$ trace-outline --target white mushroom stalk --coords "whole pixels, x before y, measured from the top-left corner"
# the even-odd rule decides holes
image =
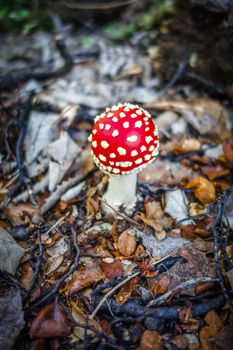
[[[133,209],[135,205],[136,201],[136,194],[137,178],[137,174],[133,173],[133,174],[117,176],[111,175],[109,175],[109,179],[108,186],[107,190],[103,197],[104,201],[106,201],[111,207],[118,208],[122,205],[123,205],[127,212]]]
[[[137,173],[144,168],[155,159],[158,154],[158,149],[159,145],[157,128],[150,114],[139,106],[125,103],[116,105],[111,108],[107,108],[105,112],[95,118],[95,122],[90,136],[91,146],[91,151],[94,161],[99,168],[110,176],[108,188],[104,196],[105,201],[116,209],[123,205],[126,210],[132,209],[136,201],[136,191]]]

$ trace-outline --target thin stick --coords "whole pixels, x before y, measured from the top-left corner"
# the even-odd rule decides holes
[[[54,286],[50,292],[42,297],[41,299],[35,302],[32,306],[32,308],[34,308],[40,305],[46,301],[48,299],[56,294],[68,277],[72,275],[74,271],[75,271],[78,269],[80,261],[80,251],[78,246],[77,241],[76,233],[73,227],[71,225],[70,229],[73,237],[73,242],[76,253],[73,264],[69,271],[64,275],[58,281]]]
[[[166,300],[172,293],[179,290],[180,289],[184,289],[194,284],[206,282],[215,282],[219,280],[215,278],[205,277],[201,277],[199,278],[194,278],[181,283],[177,286],[165,293],[161,296],[151,301],[147,304],[147,307],[153,307],[160,304]]]
[[[99,200],[115,212],[115,213],[123,218],[129,222],[141,228],[141,225],[132,219],[128,217],[124,214],[120,213],[119,211],[109,204],[103,199],[100,197],[98,197]]]
[[[139,270],[138,272],[134,273],[134,274],[129,276],[114,287],[107,293],[104,296],[99,303],[90,316],[91,319],[93,319],[96,315],[101,306],[104,304],[108,297],[109,297],[117,290],[127,282],[133,278],[140,274]]]
[[[67,213],[55,222],[55,224],[48,229],[45,233],[45,234],[49,234],[51,231],[63,222],[65,218],[67,218],[70,214],[69,212]]]

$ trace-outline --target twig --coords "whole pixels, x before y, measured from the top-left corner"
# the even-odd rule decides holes
[[[66,218],[70,215],[70,212],[67,213],[56,221],[45,233],[45,234],[49,234],[52,230],[62,223],[65,219]]]
[[[28,297],[31,293],[38,279],[38,277],[40,273],[43,262],[43,247],[41,239],[41,233],[39,229],[38,231],[37,238],[38,242],[38,246],[39,248],[38,253],[37,262],[34,274],[30,285],[27,291],[26,290],[26,295],[24,298],[24,303]]]
[[[161,304],[162,303],[170,296],[176,291],[184,289],[192,285],[205,282],[215,282],[219,280],[213,278],[207,277],[201,277],[199,278],[194,278],[183,282],[174,288],[165,293],[161,296],[151,301],[147,304],[147,307],[153,307]]]
[[[165,232],[169,232],[173,229],[177,227],[177,225],[178,225],[184,222],[189,221],[193,219],[196,219],[202,217],[206,217],[210,215],[207,213],[201,213],[199,214],[193,215],[187,216],[187,217],[180,220],[176,222],[176,223],[169,227],[166,227],[164,228]]]
[[[104,296],[98,304],[95,309],[90,316],[91,319],[93,319],[96,315],[98,311],[105,302],[107,299],[109,297],[117,290],[123,285],[130,280],[140,274],[140,272],[137,272],[132,275],[129,276],[121,282],[114,287],[107,293]]]
[[[109,204],[103,199],[100,197],[98,197],[99,200],[111,209],[118,215],[123,218],[127,221],[141,228],[141,225],[134,220],[130,218],[124,214],[120,213],[119,211]]]
[[[34,96],[34,92],[31,92],[28,99],[21,109],[19,113],[19,136],[16,145],[16,159],[17,165],[19,172],[19,177],[17,182],[13,189],[7,193],[7,196],[10,202],[10,199],[11,201],[23,185],[26,185],[30,195],[30,189],[29,185],[30,179],[28,178],[26,166],[25,167],[24,155],[23,146],[26,134],[27,124],[27,123],[30,113],[32,105],[32,101]],[[33,204],[35,204],[35,200],[31,197]]]
[[[63,34],[61,33],[55,35],[55,43],[58,50],[61,56],[65,62],[62,67],[55,70],[51,69],[51,65],[49,64],[45,67],[38,66],[38,64],[35,64],[30,67],[23,68],[18,70],[18,71],[0,76],[0,90],[8,90],[17,87],[17,85],[30,79],[43,80],[54,77],[60,76],[66,73],[70,70],[73,65],[73,59],[69,54],[65,43]],[[57,32],[57,28],[56,29]]]
[[[171,79],[166,85],[158,94],[158,98],[160,98],[166,94],[168,90],[172,88],[176,83],[179,79],[183,77],[187,69],[188,65],[188,61],[187,60],[185,61],[180,63],[177,70],[174,75],[173,75]]]
[[[33,308],[37,307],[43,303],[51,297],[55,295],[61,287],[67,278],[72,275],[74,271],[78,269],[80,261],[79,259],[80,257],[80,251],[77,242],[76,233],[73,227],[71,225],[70,228],[73,238],[73,242],[76,253],[73,265],[69,271],[64,275],[60,278],[60,279],[55,285],[50,292],[43,297],[32,305],[32,309]]]
[[[229,296],[226,288],[225,285],[224,279],[221,271],[219,259],[219,236],[217,232],[217,226],[221,224],[222,220],[226,201],[233,190],[230,190],[223,200],[218,200],[217,205],[217,215],[215,220],[212,226],[212,230],[214,243],[214,250],[215,268],[216,274],[219,280],[219,281],[224,297],[230,308],[231,312],[233,312],[233,307],[231,302],[231,298]]]
[[[94,168],[85,174],[77,174],[74,178],[68,179],[68,180],[61,183],[57,188],[46,200],[45,204],[41,207],[40,212],[42,215],[44,214],[55,205],[57,201],[59,201],[63,194],[70,188],[76,185],[82,181],[86,180],[86,178],[92,175],[98,169]]]

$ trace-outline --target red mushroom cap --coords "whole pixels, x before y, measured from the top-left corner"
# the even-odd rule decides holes
[[[107,108],[105,112],[95,118],[95,122],[90,136],[91,146],[91,151],[95,163],[101,170],[109,174],[120,175],[135,173],[139,171],[153,161],[158,154],[159,145],[157,128],[149,113],[136,105],[125,103],[116,105],[111,108]]]

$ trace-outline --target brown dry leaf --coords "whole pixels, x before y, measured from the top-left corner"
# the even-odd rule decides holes
[[[185,304],[187,305],[184,305],[179,313],[179,318],[182,323],[190,323],[191,320],[192,322],[192,304],[190,301]]]
[[[159,333],[155,331],[151,330],[145,330],[141,338],[139,348],[136,349],[139,350],[164,350],[165,348],[164,343]]]
[[[122,263],[121,261],[117,259],[115,260],[112,258],[106,258],[101,262],[101,266],[104,272],[106,277],[111,280],[113,280],[121,276],[123,271],[122,267]]]
[[[193,202],[189,204],[189,213],[192,217],[193,216],[200,214],[205,213],[205,208],[199,203]],[[196,219],[198,220],[203,220],[204,216],[202,217]]]
[[[197,151],[201,149],[201,145],[200,141],[194,138],[185,138],[178,143],[180,144],[175,145],[174,149],[173,147],[173,152],[178,155],[180,154],[184,154],[190,152]]]
[[[160,241],[166,238],[166,233],[163,228],[163,226],[169,226],[169,222],[172,219],[165,218],[161,206],[159,202],[152,201],[148,201],[145,205],[144,204],[146,213],[140,215],[140,219],[147,225],[153,228],[156,238]]]
[[[116,301],[119,305],[123,305],[131,296],[137,284],[138,280],[138,278],[136,277],[130,280],[122,286],[116,297]]]
[[[181,335],[176,335],[172,340],[172,342],[174,342],[178,349],[184,350],[188,348],[188,342],[187,338],[183,335],[179,334]]]
[[[26,223],[28,219],[27,218],[27,217],[31,218],[39,211],[32,206],[32,204],[26,203],[16,204],[12,204],[12,203],[8,205],[5,211],[6,215],[13,225],[22,225]]]
[[[41,310],[36,316],[33,320],[31,325],[29,334],[31,338],[40,338],[61,337],[65,337],[69,335],[71,331],[71,327],[70,322],[66,313],[62,307],[57,303],[52,304],[48,305]]]
[[[71,305],[71,312],[73,317],[75,321],[81,325],[83,325],[83,327],[76,326],[73,328],[72,335],[73,340],[77,341],[77,337],[79,340],[83,340],[85,336],[85,328],[88,324],[89,327],[93,327],[95,329],[99,332],[101,332],[101,329],[98,323],[93,319],[88,318],[88,314],[82,309],[74,302],[72,300]],[[94,336],[95,334],[91,330],[87,330],[87,335]],[[94,338],[93,341],[94,343]]]
[[[172,101],[172,100],[155,101],[155,102],[144,105],[145,108],[152,109],[172,110],[176,112],[181,113],[186,121],[196,129],[202,135],[213,132],[223,139],[230,136],[230,130],[228,130],[228,117],[227,110],[223,106],[223,105],[216,101],[208,98],[197,98],[189,101],[180,99]]]
[[[200,282],[197,286],[196,284],[195,293],[197,295],[203,293],[203,292],[213,288],[214,287],[214,283],[212,282],[205,282],[201,283]]]
[[[201,345],[203,349],[204,350],[215,350],[214,337],[218,336],[217,335],[223,327],[223,324],[214,310],[208,312],[204,319],[207,324],[207,326],[203,327],[200,332],[199,334]]]
[[[67,296],[68,295],[72,294],[78,291],[90,286],[95,283],[96,283],[104,278],[105,278],[105,274],[97,263],[92,262],[90,263],[86,263],[86,265],[73,273],[71,281],[67,281],[65,288]]]
[[[64,257],[61,255],[54,255],[56,256],[49,257],[47,261],[47,265],[46,274],[47,275],[57,270],[60,265],[62,264]]]
[[[230,350],[232,349],[233,341],[233,325],[229,325],[227,326],[221,330],[215,338],[214,341],[215,344],[223,350]]]
[[[133,229],[127,229],[120,234],[118,241],[118,248],[121,254],[127,257],[131,256],[135,251],[136,249],[137,241],[136,234]]]
[[[92,197],[96,194],[97,190],[96,188],[89,188],[91,189],[87,192],[86,199],[87,216],[95,216],[99,210],[99,205],[98,201],[97,201]]]
[[[208,204],[212,202],[216,199],[216,193],[214,185],[208,180],[202,176],[196,175],[186,186],[187,189],[193,189],[195,197],[204,205]]]
[[[227,175],[231,172],[229,171],[231,170],[223,168],[221,165],[213,166],[206,165],[206,166],[201,167],[201,169],[202,173],[208,177],[208,179],[213,180],[220,177]]]
[[[138,178],[140,182],[160,183],[163,184],[170,185],[180,183],[180,181],[184,178],[192,176],[193,172],[191,169],[179,163],[172,162],[168,160],[162,160],[158,159],[154,162],[149,165],[139,173]]]
[[[32,280],[33,274],[33,270],[31,265],[27,262],[21,264],[21,278],[20,283],[21,281],[21,286],[26,289],[28,289],[30,287]]]
[[[232,165],[233,163],[233,142],[231,141],[225,141],[223,144],[224,156],[228,164]]]
[[[156,281],[153,285],[151,289],[152,293],[157,294],[163,294],[168,291],[168,288],[171,280],[171,276],[165,273],[166,274],[163,274],[159,281]]]

